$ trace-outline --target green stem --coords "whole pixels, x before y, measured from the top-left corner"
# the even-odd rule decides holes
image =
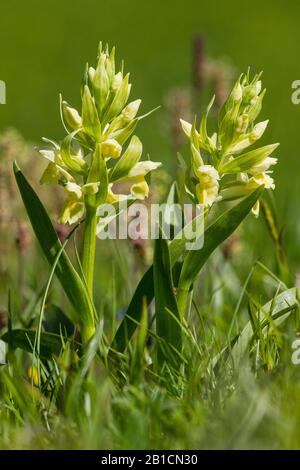
[[[188,302],[189,290],[185,288],[179,288],[177,292],[177,303],[180,316],[181,319],[185,318],[186,314],[186,311]]]
[[[96,232],[97,220],[96,209],[91,207],[87,206],[86,210],[86,214],[84,236],[83,245],[82,262],[82,266],[88,291],[91,301],[93,301],[94,268],[95,261],[96,241]],[[82,336],[84,342],[88,341],[93,335],[95,331],[94,321],[93,324],[84,325],[82,329]]]
[[[193,286],[189,285],[181,285],[180,280],[179,282],[179,286],[177,292],[177,303],[179,312],[181,319],[186,318],[188,307],[191,303],[192,299],[193,298],[189,299],[190,289]],[[209,212],[209,208],[205,208],[204,215],[204,229],[205,229],[208,216]],[[192,293],[191,291],[191,295],[193,295]]]

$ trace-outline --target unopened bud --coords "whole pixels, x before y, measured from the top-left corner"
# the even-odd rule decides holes
[[[112,86],[112,91],[115,92],[119,89],[122,83],[123,77],[122,73],[120,72],[118,72],[113,78],[111,88]]]
[[[90,82],[93,82],[94,77],[95,73],[95,69],[93,67],[89,67],[88,74]]]
[[[234,100],[234,101],[238,101],[242,98],[243,92],[243,90],[241,84],[238,82],[235,86],[232,92],[232,96]]]
[[[122,112],[122,116],[125,122],[128,122],[134,119],[139,109],[141,102],[141,100],[139,99],[130,103],[124,108]]]
[[[260,139],[265,131],[269,121],[267,120],[256,124],[253,129],[250,135],[250,139],[253,143]]]
[[[261,80],[260,80],[256,82],[256,95],[260,95],[259,94],[261,91],[262,85]]]
[[[247,103],[254,104],[257,98],[257,97],[261,91],[261,81],[258,81],[252,85],[248,85],[248,86],[244,88],[244,99],[245,103]]]
[[[244,113],[237,119],[236,128],[236,132],[240,134],[245,133],[247,129],[249,123],[249,119],[248,114]]]
[[[82,125],[82,120],[78,112],[75,108],[70,107],[66,101],[63,101],[62,104],[63,115],[66,123],[70,128],[74,130],[80,128]]]

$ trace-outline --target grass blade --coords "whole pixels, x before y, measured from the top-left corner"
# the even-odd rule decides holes
[[[300,288],[292,288],[287,290],[276,296],[270,301],[260,308],[256,318],[261,318],[259,327],[260,327],[263,333],[265,333],[268,326],[272,321],[277,327],[290,316],[293,310],[299,306]],[[213,358],[212,365],[214,368],[221,358],[227,355],[227,360],[225,357],[225,361],[230,360],[234,367],[237,368],[244,356],[249,346],[256,335],[255,331],[253,331],[253,324],[251,320],[249,320],[240,334],[234,338],[229,347],[225,347],[218,355]]]

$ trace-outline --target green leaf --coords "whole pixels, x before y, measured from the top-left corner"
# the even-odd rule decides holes
[[[155,243],[154,264],[154,286],[155,300],[156,322],[156,333],[159,338],[158,345],[158,363],[161,367],[165,361],[169,362],[171,365],[176,366],[178,362],[178,356],[175,352],[181,353],[181,343],[182,345],[180,318],[174,291],[171,269],[170,255],[167,240],[163,238],[158,238]]]
[[[142,153],[142,148],[143,150],[142,144],[140,140],[137,136],[133,136],[130,142],[128,147],[124,153],[119,160],[118,159],[110,174],[110,182],[115,182],[127,176],[132,167],[140,160]]]
[[[260,163],[266,158],[273,153],[273,152],[280,144],[270,144],[272,145],[267,145],[258,149],[253,150],[237,157],[236,157],[225,164],[221,167],[220,171],[225,173],[236,172],[246,172],[254,166]]]
[[[66,166],[73,171],[82,175],[86,173],[88,167],[87,166],[86,162],[81,158],[75,155],[71,155],[71,144],[74,137],[78,132],[79,131],[75,130],[64,138],[61,144],[61,156]]]
[[[28,329],[16,329],[5,333],[1,338],[1,340],[9,344],[10,347],[14,349],[19,348],[25,351],[32,353],[33,351],[36,335],[36,331]],[[42,332],[41,334],[40,353],[42,357],[48,359],[52,357],[52,355],[59,355],[62,349],[63,345],[61,336],[53,333],[46,332]]]
[[[94,75],[93,82],[93,88],[96,106],[98,110],[100,117],[106,104],[108,98],[109,92],[109,78],[105,66],[106,57],[105,54],[100,54],[99,61]]]
[[[90,137],[94,138],[99,141],[101,140],[101,127],[99,119],[98,114],[94,100],[87,85],[84,86],[84,91],[82,99],[82,125],[84,130]]]
[[[199,136],[200,146],[212,154],[214,154],[214,153],[216,149],[214,144],[212,140],[208,135],[207,130],[207,120],[209,112],[214,102],[215,98],[216,97],[213,97],[208,106],[205,113],[202,118],[201,120],[199,132]]]
[[[171,186],[167,198],[166,203],[166,207],[163,213],[163,223],[169,225],[169,231],[171,228],[174,232],[174,234],[170,231],[172,233],[171,238],[173,238],[176,232],[182,229],[184,224],[184,214],[182,208],[180,204],[180,200],[178,188],[175,181]],[[171,209],[172,216],[170,219],[169,208]],[[176,209],[174,212],[174,207]]]
[[[191,250],[185,258],[182,269],[179,284],[179,289],[186,291],[188,291],[198,275],[203,266],[213,251],[224,241],[229,237],[240,224],[250,211],[258,199],[262,192],[263,188],[258,188],[247,197],[223,214],[204,231],[204,246],[199,250]]]
[[[136,128],[139,120],[139,118],[136,118],[130,122],[126,127],[117,130],[111,134],[111,138],[115,139],[120,145],[124,145],[128,138],[132,135]]]
[[[108,122],[113,118],[119,114],[125,105],[127,100],[129,96],[130,88],[131,87],[129,83],[129,74],[127,74],[123,79],[121,84],[110,106],[105,114],[103,118],[103,122],[107,123]]]
[[[45,209],[37,195],[15,162],[14,167],[15,177],[28,215],[33,229],[45,256],[51,266],[52,266],[62,246],[55,230]],[[56,267],[56,274],[66,294],[74,308],[74,313],[70,317],[75,323],[84,324],[93,324],[93,307],[85,286],[82,281],[66,253],[62,252]]]
[[[145,300],[148,306],[154,297],[153,270],[153,266],[151,266],[145,273],[140,281],[130,302],[126,314],[119,327],[112,342],[112,348],[118,351],[124,351],[126,348],[139,322],[140,322],[143,309],[144,301]],[[171,267],[175,264],[185,252],[185,246],[187,241],[190,241],[190,234],[194,233],[194,229],[198,218],[204,216],[200,215],[186,225],[182,231],[172,240],[171,240],[169,248],[171,261]],[[199,234],[200,237],[203,234]]]

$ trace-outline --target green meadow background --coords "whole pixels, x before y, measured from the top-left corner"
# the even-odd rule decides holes
[[[133,84],[132,98],[142,97],[144,112],[164,103],[166,94],[170,88],[189,85],[191,81],[191,54],[193,37],[197,34],[204,35],[207,55],[215,59],[226,58],[235,68],[237,75],[251,66],[253,72],[264,70],[263,78],[267,91],[262,119],[270,118],[270,124],[264,138],[264,143],[281,142],[278,154],[280,162],[275,171],[277,185],[276,194],[282,222],[285,226],[287,247],[290,259],[296,268],[300,261],[299,247],[296,242],[300,236],[299,204],[300,107],[291,103],[291,83],[300,77],[300,58],[298,53],[300,41],[300,2],[296,0],[253,0],[243,3],[236,0],[219,1],[173,0],[126,0],[1,0],[0,55],[0,79],[5,81],[7,86],[7,104],[0,107],[0,131],[10,126],[17,128],[29,140],[38,143],[41,136],[58,139],[64,135],[59,119],[58,96],[60,91],[66,99],[76,106],[79,102],[79,86],[85,62],[94,63],[99,39],[117,47],[117,58],[125,60],[125,68],[130,71]],[[143,138],[145,151],[150,153],[153,160],[162,160],[170,171],[174,171],[175,164],[169,141],[163,131],[164,107],[140,126],[139,135]],[[263,254],[265,243],[265,229],[261,227],[257,236],[258,255]]]

